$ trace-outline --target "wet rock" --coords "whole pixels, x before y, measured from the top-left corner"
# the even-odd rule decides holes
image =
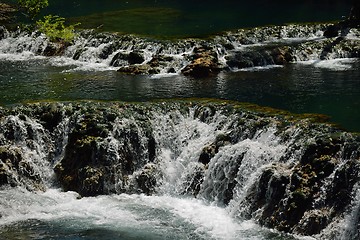
[[[326,203],[332,207],[335,211],[335,212],[339,213],[343,211],[345,207],[349,205],[352,199],[352,194],[353,188],[356,182],[360,180],[360,160],[351,160],[353,161],[348,161],[338,169],[336,170],[334,180],[330,188],[328,188],[327,193]]]
[[[352,139],[344,140],[343,136],[331,132],[330,135],[321,135],[315,133],[313,141],[307,143],[302,150],[302,158],[294,165],[286,163],[275,163],[264,169],[257,183],[248,194],[247,200],[251,207],[247,213],[250,217],[255,211],[259,219],[260,223],[266,226],[282,231],[305,235],[310,235],[319,234],[331,222],[344,212],[346,206],[350,205],[355,182],[359,181],[360,166],[358,158],[358,149],[351,144],[358,140]],[[339,154],[343,154],[342,156],[346,159],[344,164],[340,164]],[[349,146],[349,150],[341,148],[339,146]],[[352,151],[352,156],[348,155],[348,151]],[[349,141],[345,145],[344,141]]]
[[[152,68],[151,72],[156,73],[164,72],[169,73],[176,73],[176,71],[174,67],[171,67],[175,64],[176,66],[176,61],[172,56],[162,55],[155,55],[148,63],[151,68]]]
[[[5,27],[1,26],[0,27],[0,40],[4,38],[6,33],[6,31]]]
[[[99,54],[99,58],[102,59],[106,59],[114,52],[119,48],[117,47],[119,47],[117,42],[116,41],[112,43],[105,46]]]
[[[73,60],[79,60],[81,56],[81,54],[85,51],[87,50],[83,48],[77,50],[76,51],[73,56],[73,58],[72,56]],[[48,49],[47,51],[49,51]]]
[[[238,52],[233,55],[229,56],[226,57],[227,61],[227,65],[231,68],[239,68],[237,69],[248,68],[253,67],[270,65],[274,64],[274,62],[269,53],[265,51],[261,50],[259,51],[254,51]]]
[[[65,191],[75,191],[84,196],[94,196],[102,194],[128,192],[143,192],[149,194],[153,192],[154,184],[156,183],[150,173],[151,168],[145,167],[147,163],[154,161],[156,150],[156,145],[155,140],[147,128],[146,113],[142,108],[133,109],[129,106],[129,110],[96,106],[85,106],[82,110],[83,112],[76,121],[74,127],[69,133],[68,140],[63,157],[55,167],[55,171],[58,180],[63,187]],[[137,121],[131,122],[126,121],[127,117],[134,117],[138,116]],[[122,127],[121,121],[125,116],[125,127]],[[141,127],[137,125],[141,123]]]
[[[276,65],[284,65],[293,61],[294,58],[293,57],[290,52],[290,48],[288,47],[279,47],[279,48],[272,49],[270,54],[273,60]]]
[[[196,108],[195,111],[195,115],[199,120],[203,122],[207,122],[211,121],[211,118],[215,115],[216,111],[216,110],[215,106],[208,105],[210,106],[201,106]]]
[[[169,67],[174,60],[174,58],[170,56],[160,55],[155,55],[148,63],[144,64],[128,65],[130,66],[121,67],[118,71],[118,72],[135,75],[140,74],[158,74],[163,71],[164,73],[164,71],[168,73],[174,73],[176,72],[174,68],[170,67],[169,69]]]
[[[128,56],[128,60],[129,64],[140,64],[144,62],[145,60],[144,55],[143,57],[143,52],[141,51],[134,51],[130,52]]]
[[[42,53],[45,56],[49,56],[47,57],[54,56],[59,56],[64,54],[65,50],[68,45],[68,43],[63,42],[59,41],[61,42],[48,42],[47,46],[45,48]]]
[[[0,146],[0,186],[5,185],[9,185],[13,187],[22,186],[26,187],[28,190],[43,191],[45,190],[45,186],[41,179],[40,175],[35,171],[33,167],[23,155],[20,148],[8,146]]]
[[[40,117],[39,115],[39,120],[41,121],[45,128],[49,130],[50,132],[54,132],[53,131],[63,119],[64,118],[64,114],[62,110],[60,105],[53,104],[49,104],[48,106],[43,108],[43,112],[42,110]]]
[[[147,195],[151,195],[155,192],[155,188],[157,184],[157,177],[158,179],[160,174],[155,164],[147,164],[135,178],[139,188],[139,190]]]
[[[102,180],[98,177],[102,175],[95,169],[98,169],[100,159],[98,155],[100,147],[99,146],[99,142],[107,136],[108,132],[111,128],[108,123],[104,124],[104,115],[100,112],[90,112],[85,115],[81,121],[76,124],[74,129],[69,134],[68,139],[68,143],[65,150],[65,156],[57,166],[55,166],[55,171],[59,180],[62,184],[65,191],[76,191],[85,196],[103,193],[99,187],[95,185],[95,180],[101,181]],[[92,178],[91,173],[95,173]]]
[[[205,165],[207,165],[210,161],[218,152],[220,147],[230,144],[230,140],[231,141],[229,136],[225,134],[219,134],[216,138],[215,142],[203,148],[198,161],[201,163]]]
[[[150,74],[154,74],[159,73],[158,71],[154,72],[152,71],[153,69],[150,65],[146,64],[141,64],[143,65],[133,65],[122,67],[116,71],[119,71],[117,72],[133,75]]]
[[[110,63],[110,67],[111,66],[117,67],[120,66],[124,64],[124,66],[126,61],[127,63],[127,60],[128,54],[121,52],[119,52],[115,54]]]
[[[191,195],[196,197],[199,193],[203,182],[206,169],[204,165],[200,164],[195,164],[191,170],[190,170],[186,176],[186,180],[184,182],[182,187],[183,189],[182,194],[184,194]]]
[[[79,169],[78,179],[82,179],[81,180],[78,192],[81,196],[96,196],[104,193],[104,175],[103,171],[99,168],[90,166],[86,166],[86,167]]]
[[[187,76],[190,76],[196,78],[201,78],[208,77],[212,75],[216,74],[222,69],[219,63],[218,62],[217,53],[212,50],[200,47],[200,48],[195,48],[192,62],[184,68],[182,69],[182,73]]]
[[[331,211],[326,208],[322,208],[324,209],[319,209],[311,210],[305,213],[302,219],[295,228],[294,232],[298,234],[310,236],[313,235],[320,233],[330,222],[331,216]]]
[[[140,64],[144,62],[145,60],[143,51],[139,51],[135,50],[137,51],[131,51],[130,53],[122,52],[122,51],[117,53],[112,59],[110,63],[110,65],[115,67],[125,65],[130,65],[129,67],[133,67],[131,65]]]
[[[211,145],[204,147],[201,153],[198,161],[205,165],[209,163],[212,157],[214,157],[218,150],[216,146],[216,144],[211,144]]]
[[[336,24],[334,25],[330,25],[324,32],[324,37],[330,38],[337,37],[339,36],[340,26]]]

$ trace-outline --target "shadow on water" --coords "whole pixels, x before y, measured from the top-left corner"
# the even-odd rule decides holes
[[[260,0],[251,2],[230,0],[221,1],[213,0],[208,1],[172,0],[151,0],[153,1],[141,0],[115,1],[113,0],[93,1],[83,0],[72,1],[54,0],[46,10],[45,14],[56,14],[68,18],[72,22],[82,22],[81,28],[98,28],[103,31],[107,31],[154,36],[164,38],[200,36],[204,36],[227,30],[273,24],[282,24],[292,22],[311,22],[336,21],[349,14],[350,9],[350,1],[335,2],[319,1],[292,2],[284,1],[271,1]]]

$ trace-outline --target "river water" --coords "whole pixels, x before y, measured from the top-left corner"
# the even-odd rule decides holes
[[[76,61],[68,57],[42,57],[30,52],[12,52],[2,51],[0,55],[0,104],[6,106],[35,101],[67,101],[90,100],[113,101],[148,101],[156,99],[191,98],[214,98],[247,102],[287,110],[294,113],[317,113],[329,115],[331,121],[350,131],[360,132],[360,61],[356,59],[341,59],[298,62],[279,67],[271,66],[221,72],[217,76],[201,79],[188,78],[178,73],[174,74],[143,75],[135,76],[116,73],[117,68],[99,63]],[[181,239],[268,240],[314,239],[286,234],[259,226],[252,220],[245,220],[233,214],[230,207],[222,206],[213,201],[182,196],[173,191],[164,191],[154,196],[119,194],[115,195],[81,198],[75,192],[63,192],[50,180],[46,192],[30,192],[20,188],[0,189],[0,239],[67,239],[71,240],[86,239]],[[315,3],[302,4],[284,3],[276,5],[266,3],[246,5],[240,1],[208,1],[205,7],[203,3],[168,1],[116,1],[104,0],[101,5],[96,1],[71,1],[74,7],[65,10],[65,1],[54,1],[48,10],[69,18],[74,22],[81,21],[83,27],[99,27],[106,30],[167,38],[206,35],[236,28],[297,21],[327,21],[337,19],[348,12],[348,4],[340,3],[325,7]],[[253,155],[277,154],[277,146],[272,145],[273,137],[263,136],[265,140],[245,141],[245,148],[253,149]],[[215,137],[215,130],[194,120],[185,123],[183,129],[178,128],[178,141],[182,141],[191,123],[199,126],[198,132],[205,132],[211,135],[193,141],[200,145]],[[184,155],[195,150],[190,148],[182,150],[181,158],[191,163],[192,156]],[[169,178],[174,180],[182,166],[178,169],[167,169]],[[171,154],[164,148],[160,157],[168,159]],[[54,166],[48,166],[40,171],[48,171]],[[228,149],[227,154],[231,155],[234,149]],[[351,223],[344,222],[345,228]],[[347,239],[345,235],[338,239]]]
[[[118,73],[113,70],[104,70],[103,66],[89,64],[84,66],[59,66],[59,59],[9,60],[10,56],[2,56],[7,59],[0,60],[0,68],[4,70],[0,74],[0,103],[7,105],[26,101],[51,100],[67,101],[72,100],[96,100],[145,101],[162,98],[216,98],[246,102],[283,109],[296,113],[317,113],[329,115],[332,121],[351,131],[360,131],[360,82],[359,61],[350,59],[322,61],[321,63],[310,62],[293,64],[283,67],[247,69],[243,71],[221,73],[215,77],[198,80],[178,75],[131,76]]]
[[[242,0],[235,1],[231,0],[218,1],[218,0],[199,1],[185,0],[131,0],[123,1],[119,0],[87,1],[83,0],[69,1],[64,1],[58,0],[51,3],[49,12],[55,12],[64,17],[74,17],[73,21],[82,22],[82,27],[88,28],[100,27],[106,31],[115,31],[125,33],[132,33],[163,37],[177,37],[200,36],[217,33],[226,30],[274,24],[280,24],[298,22],[312,22],[335,21],[348,14],[350,7],[350,1],[325,1],[321,2],[317,1],[294,2],[284,1],[273,1],[259,0],[250,2]],[[70,9],[67,7],[70,3],[72,7]]]

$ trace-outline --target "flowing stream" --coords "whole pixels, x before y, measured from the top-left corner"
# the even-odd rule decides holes
[[[235,28],[262,25],[269,17],[257,18],[258,22],[240,23],[231,13],[230,25],[214,17],[208,21],[210,9],[203,10],[203,16],[197,14],[202,5],[184,9],[173,1],[155,1],[144,8],[144,1],[104,1],[101,16],[94,1],[89,1],[89,7],[78,12],[84,1],[76,1],[75,12],[68,13],[76,23],[85,14],[90,27],[95,27],[106,18],[104,30],[130,33],[128,28],[116,29],[112,22],[136,20],[139,32],[144,37],[83,31],[73,44],[60,50],[38,32],[10,32],[0,26],[0,110],[0,239],[193,239],[236,240],[355,239],[359,237],[359,166],[360,146],[356,132],[360,132],[360,93],[359,30],[352,30],[339,42],[323,38],[324,25],[285,25],[227,32],[205,39],[165,39],[180,36],[208,35]],[[222,70],[217,74],[199,79],[182,75],[182,70],[189,64],[199,48],[211,50]],[[292,113],[261,113],[251,110],[238,110],[225,100],[254,103],[262,106],[287,110]],[[330,120],[349,132],[344,132],[332,126],[299,118],[297,113],[327,114]],[[117,72],[119,68],[150,66],[154,59],[159,62],[151,74],[134,75]],[[285,64],[275,64],[274,50],[291,49],[292,59]],[[149,16],[154,22],[154,12],[165,17],[155,20],[156,30],[139,20],[139,14]],[[73,162],[88,161],[92,164],[79,167],[75,180],[67,164]],[[221,3],[223,13],[240,7]],[[294,9],[290,15],[272,23],[281,24],[293,18]],[[215,98],[209,102],[197,102],[199,98]],[[64,1],[54,1],[53,12]],[[320,6],[313,3],[309,10],[318,11]],[[246,67],[241,67],[241,58],[247,58]],[[346,7],[340,3],[334,13]],[[283,212],[294,216],[296,224],[291,216],[283,218]],[[75,188],[67,183],[80,181]],[[319,15],[317,20],[332,20]],[[270,14],[283,13],[280,8]],[[72,143],[80,152],[72,151]],[[177,104],[179,98],[188,100]],[[251,11],[243,8],[243,15]],[[115,18],[121,12],[123,19]]]

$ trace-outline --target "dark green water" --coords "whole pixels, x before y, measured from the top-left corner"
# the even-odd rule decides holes
[[[321,113],[331,116],[331,120],[352,131],[360,131],[360,81],[359,60],[345,65],[348,69],[343,69],[334,68],[335,63],[328,62],[330,68],[324,68],[312,65],[298,64],[293,64],[283,68],[276,68],[259,70],[221,73],[216,77],[205,79],[196,80],[179,75],[170,75],[166,77],[132,76],[121,74],[114,71],[85,71],[63,72],[73,67],[56,67],[49,64],[48,59],[42,60],[12,61],[0,61],[0,104],[12,104],[26,101],[49,100],[82,100],[86,99],[101,100],[144,101],[162,98],[216,98],[255,103],[260,105],[284,109],[297,113]]]
[[[341,1],[330,1],[326,0],[320,1],[276,1],[258,0],[254,1],[234,0],[211,0],[205,1],[193,0],[103,0],[51,0],[48,8],[42,14],[56,14],[67,18],[72,22],[80,22],[82,28],[98,28],[104,31],[112,31],[124,33],[133,33],[143,35],[148,35],[166,38],[173,37],[203,36],[227,30],[266,25],[299,22],[313,22],[336,21],[349,14],[351,0]]]

